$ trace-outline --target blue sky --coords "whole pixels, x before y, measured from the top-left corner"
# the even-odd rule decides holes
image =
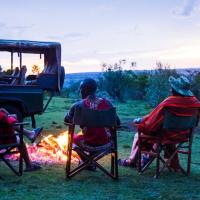
[[[167,63],[173,67],[200,67],[200,0],[16,0],[0,0],[1,9],[0,16],[0,38],[5,39],[23,39],[40,41],[59,41],[62,45],[62,63],[66,68],[66,72],[101,71],[101,64],[105,62],[112,64],[122,59],[126,59],[128,64],[133,61],[137,63],[136,69],[154,68],[157,61]],[[37,57],[26,56],[24,62],[29,65],[36,64],[42,65],[42,61]],[[3,54],[0,57],[0,64],[7,66],[8,61],[8,57]]]

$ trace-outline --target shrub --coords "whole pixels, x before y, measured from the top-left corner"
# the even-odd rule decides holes
[[[149,104],[153,107],[157,106],[160,102],[164,100],[170,93],[170,86],[168,80],[170,75],[177,76],[176,70],[174,70],[170,69],[169,65],[165,65],[160,62],[158,63],[157,64],[157,69],[151,72],[151,73],[149,77],[148,83],[146,91],[146,98]]]
[[[128,98],[135,99],[142,99],[145,93],[145,88],[148,80],[147,75],[143,73],[141,74],[136,75],[133,70],[123,70],[123,65],[126,61],[124,59],[113,65],[109,64],[103,64],[103,73],[102,77],[99,78],[99,86],[100,90],[105,91],[114,99],[116,99],[120,101],[123,101]]]
[[[61,92],[61,96],[64,97],[78,98],[79,96],[79,90],[80,82],[82,81],[78,81],[70,83],[68,87],[67,88],[63,88],[63,90]]]

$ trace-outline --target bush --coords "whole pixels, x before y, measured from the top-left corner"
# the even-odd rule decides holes
[[[149,77],[148,83],[146,91],[146,99],[151,106],[154,107],[156,106],[168,96],[169,96],[170,92],[170,86],[168,81],[169,77],[170,76],[172,75],[176,77],[177,75],[176,70],[171,70],[169,66],[167,65],[163,65],[161,62],[157,63],[157,69],[151,72],[150,76]]]
[[[145,93],[145,89],[147,82],[148,78],[147,74],[144,73],[136,75],[133,70],[123,70],[123,64],[127,61],[123,60],[116,63],[113,65],[107,64],[103,64],[103,73],[102,77],[99,78],[99,86],[100,90],[105,91],[114,99],[116,99],[120,101],[123,101],[128,98],[135,99],[141,99],[144,97]]]
[[[192,85],[191,89],[194,95],[199,99],[200,99],[200,71],[198,70],[187,70],[188,76],[187,76],[190,81],[191,81]]]
[[[61,90],[61,95],[62,97],[73,98],[78,98],[79,96],[79,92],[80,82],[82,81],[78,81],[70,83],[68,87],[67,88],[63,88],[62,92]]]

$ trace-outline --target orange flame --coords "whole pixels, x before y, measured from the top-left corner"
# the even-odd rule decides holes
[[[34,161],[45,164],[64,163],[66,162],[67,158],[68,135],[67,131],[66,132],[60,133],[58,136],[50,135],[47,136],[40,141],[39,144],[32,144],[30,145],[26,144],[29,155],[31,160]],[[72,152],[72,157],[73,157],[72,161],[77,162],[79,159],[78,155],[74,152]],[[15,156],[11,156],[10,159],[16,159],[18,158],[14,155]]]

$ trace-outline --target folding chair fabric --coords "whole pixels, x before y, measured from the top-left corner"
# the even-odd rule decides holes
[[[77,107],[74,114],[73,123],[65,123],[68,127],[68,147],[67,154],[66,173],[66,177],[69,178],[77,174],[87,167],[91,164],[95,165],[98,168],[113,179],[118,179],[118,160],[117,145],[116,128],[117,120],[116,109],[112,108],[108,110],[101,110],[103,111],[94,110],[83,107]],[[105,145],[97,146],[94,147],[86,144],[81,145],[77,148],[81,149],[82,155],[86,157],[86,160],[82,164],[75,168],[76,169],[71,170],[71,163],[72,147],[74,130],[76,125],[88,127],[105,127],[110,129],[111,135],[111,142]],[[110,172],[97,162],[97,161],[102,158],[107,154],[111,154],[111,168]]]

